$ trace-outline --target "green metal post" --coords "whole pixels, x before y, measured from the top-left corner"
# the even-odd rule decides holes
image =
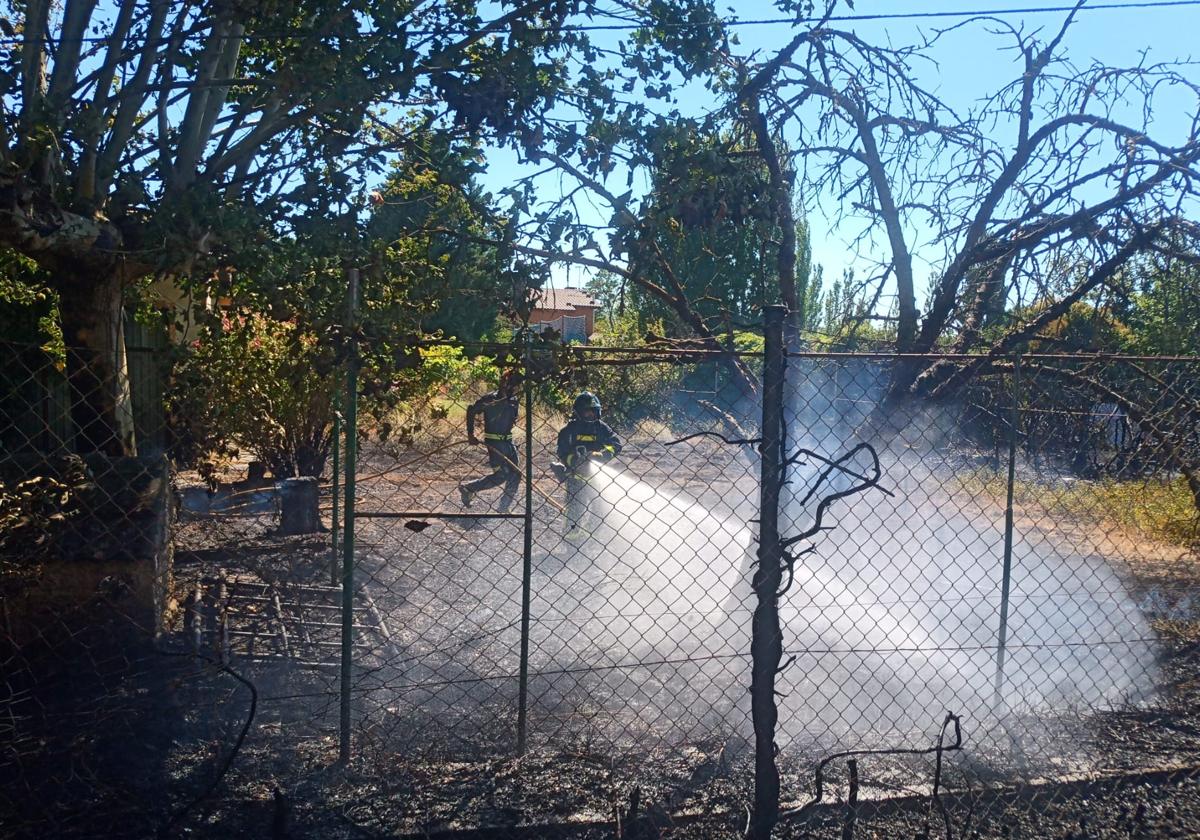
[[[330,585],[337,587],[339,580],[338,558],[339,554],[339,522],[340,458],[341,416],[338,394],[341,384],[340,378],[335,373],[332,391],[333,410],[332,455],[332,497],[331,536]]]
[[[1014,496],[1016,449],[1019,425],[1020,383],[1020,358],[1018,354],[1013,360],[1012,399],[1008,453],[1007,495],[1005,515],[1005,526],[999,630],[993,703],[993,708],[998,711],[1001,706],[1004,678],[1008,623],[1014,529]]]
[[[527,328],[525,336],[524,368],[525,426],[525,506],[522,583],[522,602],[518,716],[518,754],[525,754],[527,731],[528,672],[530,625],[533,518],[532,458],[533,444],[533,391],[531,377],[531,334]]]
[[[358,365],[357,348],[351,340],[347,369],[345,400],[345,491],[343,545],[342,594],[341,674],[339,762],[345,764],[349,763],[351,742],[351,705],[350,700],[352,684],[354,569],[354,519],[357,434],[357,401]],[[358,269],[347,269],[349,308],[346,327],[352,334],[355,324],[358,289]]]

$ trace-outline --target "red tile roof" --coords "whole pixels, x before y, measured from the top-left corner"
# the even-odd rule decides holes
[[[540,290],[535,300],[535,306],[540,309],[557,310],[571,310],[577,308],[597,308],[600,304],[585,291],[575,287],[567,287],[560,289],[549,288]]]

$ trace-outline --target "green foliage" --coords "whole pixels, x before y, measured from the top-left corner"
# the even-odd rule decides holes
[[[1014,486],[1014,502],[1021,507],[1042,509],[1051,517],[1068,521],[1087,521],[1106,524],[1129,535],[1187,547],[1194,546],[1200,537],[1200,518],[1185,478],[1121,481],[1109,479],[1093,481],[1076,481],[1064,486],[1018,480]],[[993,477],[977,474],[961,478],[965,490],[973,495],[991,494],[1002,506],[1008,487],[1000,475]]]
[[[672,127],[659,126],[649,143],[654,156],[653,185],[643,208],[637,230],[623,229],[623,235],[630,239],[630,269],[670,290],[671,279],[663,275],[662,262],[669,264],[695,311],[718,330],[727,318],[743,321],[757,319],[764,305],[779,302],[777,266],[778,237],[771,208],[768,172],[747,138],[716,136],[683,124]],[[687,333],[672,310],[642,288],[631,288],[633,302],[647,317],[665,319],[672,334]],[[798,269],[807,269],[807,260],[800,259]],[[798,276],[798,285],[803,286],[808,278]]]
[[[459,372],[449,370],[442,348],[418,351],[418,341],[431,334],[448,334],[464,340],[477,339],[494,329],[502,303],[512,297],[511,287],[525,282],[513,269],[509,250],[471,241],[499,239],[502,225],[471,178],[479,165],[474,147],[449,145],[426,133],[419,142],[414,128],[413,150],[395,162],[387,183],[373,194],[370,218],[361,220],[352,215],[329,221],[315,216],[297,228],[296,236],[244,240],[228,256],[240,266],[237,272],[220,272],[208,291],[231,299],[240,311],[268,313],[272,320],[293,323],[300,333],[319,339],[324,357],[342,359],[336,348],[345,344],[348,312],[347,259],[359,267],[358,303],[354,314],[356,346],[360,361],[361,411],[383,428],[396,427],[403,400],[420,400],[432,392],[431,376],[443,376],[442,382],[456,382]]]
[[[470,356],[459,346],[438,345],[417,350],[412,365],[393,372],[390,385],[385,392],[370,394],[367,400],[361,401],[360,431],[371,434],[381,441],[393,441],[407,446],[424,432],[447,428],[445,424],[431,421],[443,421],[452,414],[460,414],[464,406],[485,391],[496,386],[500,377],[500,371],[493,359],[483,356]],[[455,423],[454,428],[457,435],[459,426]]]
[[[460,346],[435,346],[420,349],[421,364],[401,386],[410,400],[436,395],[459,401],[485,387],[496,387],[501,372],[492,360],[484,356],[469,357]]]
[[[336,381],[330,351],[318,343],[316,336],[289,322],[280,322],[259,314],[223,318],[221,325],[193,343],[190,354],[177,366],[168,404],[182,456],[192,461],[236,447],[248,450],[278,478],[300,475],[320,476],[330,449],[333,409],[331,400]]]
[[[615,319],[620,316],[624,316],[626,311],[626,282],[624,278],[610,271],[599,271],[586,281],[583,288],[601,305],[596,313],[597,329],[605,328],[602,321],[607,320],[610,330]]]
[[[627,428],[642,419],[669,420],[675,409],[675,395],[681,386],[685,369],[679,366],[661,363],[645,364],[628,364],[632,359],[626,355],[608,358],[619,363],[612,365],[590,365],[584,368],[585,376],[580,378],[577,384],[590,390],[602,400],[605,420],[616,428]],[[640,345],[646,328],[661,333],[662,322],[643,323],[632,313],[615,319],[611,326],[593,334],[590,344],[594,347],[627,347]],[[575,393],[566,394],[564,388],[562,408],[567,408]]]
[[[65,364],[65,351],[57,310],[57,295],[49,288],[49,276],[30,259],[5,248],[0,248],[0,338],[17,343],[39,345],[61,363]]]
[[[1128,350],[1131,338],[1129,329],[1115,318],[1110,309],[1083,302],[1077,302],[1070,307],[1066,313],[1050,322],[1040,333],[1041,339],[1029,342],[1029,349],[1034,352],[1060,353],[1091,352],[1105,352],[1116,353]],[[1022,320],[1033,318],[1050,303],[1043,302],[1027,310],[1019,311],[1013,314]]]
[[[1136,352],[1145,354],[1200,355],[1200,266],[1197,262],[1197,255],[1194,251],[1187,259],[1173,259],[1157,255],[1143,259],[1134,269],[1132,279],[1137,290],[1125,317],[1132,334],[1131,343]]]
[[[513,273],[511,248],[483,243],[503,240],[505,221],[490,207],[490,197],[482,192],[472,179],[480,164],[477,149],[452,145],[429,134],[422,143],[395,162],[386,184],[373,194],[376,207],[366,231],[367,243],[390,287],[402,289],[420,332],[445,334],[464,340],[478,340],[491,328],[501,310],[511,311],[515,289],[524,289],[524,278]]]
[[[848,269],[826,289],[821,266],[816,266],[810,282],[805,291],[805,321],[803,328],[808,334],[808,343],[814,347],[835,348],[840,350],[873,349],[881,343],[894,342],[896,335],[895,327],[885,322],[882,326],[871,317],[877,302],[861,283],[856,282],[853,270]]]
[[[733,344],[735,351],[745,354],[758,354],[747,357],[745,361],[755,375],[761,377],[763,365],[763,355],[765,348],[765,340],[761,334],[737,329],[734,333],[734,340]]]
[[[43,12],[16,24],[25,29],[24,48],[0,53],[0,87],[6,131],[0,165],[11,186],[6,212],[39,234],[6,238],[53,271],[57,289],[81,290],[102,283],[110,290],[151,277],[190,278],[200,296],[232,297],[239,308],[291,320],[323,337],[344,313],[342,262],[378,269],[363,278],[377,293],[363,307],[384,324],[363,320],[366,337],[392,339],[399,324],[475,338],[491,324],[496,305],[507,298],[494,285],[511,279],[485,265],[504,256],[478,249],[462,259],[446,241],[406,241],[385,249],[361,247],[365,197],[396,155],[412,161],[431,151],[429,136],[441,135],[469,147],[524,143],[569,82],[568,60],[576,49],[588,49],[585,35],[563,25],[571,18],[587,19],[595,4],[556,1],[523,5],[311,0],[202,4],[165,0],[151,3],[14,5],[17,12]],[[118,432],[117,385],[75,394],[72,402]],[[461,207],[437,193],[448,213],[431,213],[456,231],[481,231],[463,220]],[[96,353],[86,360],[102,383],[119,383],[106,354]],[[116,337],[82,329],[71,341],[92,341],[100,351]],[[82,322],[69,310],[88,295],[62,296],[67,323]],[[421,185],[396,191],[402,200],[430,192]],[[462,163],[463,172],[482,168],[473,156]],[[439,171],[444,162],[433,156],[426,167]]]

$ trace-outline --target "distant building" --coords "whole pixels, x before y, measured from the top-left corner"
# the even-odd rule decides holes
[[[530,318],[530,325],[535,330],[554,329],[561,333],[564,340],[587,342],[593,333],[595,311],[601,304],[580,288],[568,286],[562,289],[543,289],[538,292]]]

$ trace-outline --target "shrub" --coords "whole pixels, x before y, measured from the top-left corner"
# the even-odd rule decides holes
[[[628,427],[643,419],[669,421],[674,411],[676,393],[681,389],[685,368],[676,365],[656,362],[639,364],[591,364],[584,368],[585,374],[580,384],[595,393],[603,403],[605,420],[615,427]],[[659,334],[664,331],[661,322],[642,325],[634,315],[627,315],[613,320],[608,329],[596,332],[590,341],[594,347],[629,347],[643,345],[641,337],[646,329]],[[634,361],[633,357],[623,355],[604,360],[627,363]],[[563,408],[569,412],[573,394],[561,394],[565,398]]]
[[[459,401],[485,387],[494,387],[499,379],[499,370],[491,360],[485,357],[468,358],[460,347],[446,346],[436,346],[420,349],[421,361],[416,380],[409,385],[415,393],[409,399],[420,394],[441,396],[451,400]]]
[[[373,415],[374,430],[380,441],[393,440],[402,445],[410,445],[425,434],[432,433],[437,437],[435,427],[441,426],[443,435],[449,427],[445,421],[452,415],[461,416],[463,407],[477,396],[498,383],[499,370],[491,359],[484,357],[468,357],[459,346],[434,346],[420,349],[416,364],[391,373],[385,392],[377,395],[365,409],[365,413]],[[365,423],[360,419],[360,430]]]
[[[294,323],[277,321],[262,315],[223,318],[221,326],[193,343],[190,354],[176,367],[175,379],[168,397],[168,408],[177,440],[176,452],[190,462],[237,447],[243,447],[264,463],[276,478],[321,474],[330,450],[333,414],[331,399],[335,382],[330,351],[319,344],[316,336],[297,327]]]
[[[1014,486],[1014,501],[1017,505],[1037,507],[1065,520],[1103,523],[1129,535],[1186,547],[1195,546],[1200,538],[1200,523],[1187,482],[1181,477],[1121,481],[1110,479],[1053,484],[1018,479]],[[964,490],[974,496],[987,494],[1002,503],[1008,488],[1001,474],[978,473],[960,478]]]

